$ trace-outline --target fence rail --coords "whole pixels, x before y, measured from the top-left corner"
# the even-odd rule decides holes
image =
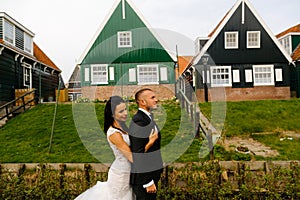
[[[26,107],[27,105],[31,105],[35,100],[34,96],[36,89],[34,89],[18,97],[14,100],[7,103],[1,106],[0,107],[0,112],[1,114],[1,111],[4,111],[5,114],[1,116],[0,114],[0,116],[0,120],[5,119],[3,118],[8,118],[12,115],[15,114],[22,109],[24,110],[22,111],[26,111]],[[18,105],[15,104],[18,102]]]

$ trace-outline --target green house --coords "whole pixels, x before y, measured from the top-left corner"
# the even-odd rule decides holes
[[[147,24],[141,15],[129,0],[117,0],[110,13],[91,41],[89,45],[83,53],[78,63],[80,70],[79,77],[82,96],[91,99],[106,100],[112,95],[118,95],[132,97],[137,90],[142,87],[149,87],[156,91],[158,98],[163,99],[171,98],[174,96],[175,84],[175,75],[174,70],[175,56],[170,53],[155,31]]]

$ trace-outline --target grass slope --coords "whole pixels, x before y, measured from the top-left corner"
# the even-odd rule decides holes
[[[49,145],[55,107],[55,104],[41,104],[10,120],[4,127],[0,128],[0,163],[22,163],[35,162],[39,163],[84,162],[111,162],[113,158],[112,152],[109,148],[104,134],[102,130],[104,107],[103,103],[95,104],[59,104],[57,110],[57,114],[55,122],[51,152],[49,154]],[[227,136],[251,135],[251,133],[264,132],[273,132],[274,134],[261,136],[253,135],[252,137],[278,150],[282,155],[273,159],[288,160],[300,160],[300,152],[296,150],[300,147],[299,139],[295,139],[291,141],[279,141],[280,133],[286,131],[300,132],[300,100],[291,100],[289,101],[262,101],[240,102],[227,102],[226,107],[226,117],[223,130],[223,134]],[[159,110],[155,112],[155,116],[162,133],[162,151],[164,162],[182,162],[199,161],[199,151],[202,144],[202,139],[194,139],[194,135],[190,120],[181,109],[179,104],[173,101],[162,103]],[[235,152],[226,152],[221,146],[215,146],[215,155],[217,159],[224,160],[250,160],[249,156],[242,155]],[[212,107],[212,103],[200,103],[201,110],[206,116],[210,117]],[[137,108],[132,102],[129,106],[130,116],[134,114]]]

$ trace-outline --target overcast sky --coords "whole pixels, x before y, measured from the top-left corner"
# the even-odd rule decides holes
[[[62,71],[62,75],[66,84],[76,64],[76,61],[79,59],[103,21],[107,16],[116,0],[0,0],[0,11],[5,12],[17,21],[33,32],[35,36],[34,40],[37,44]],[[151,27],[166,33],[171,32],[182,36],[184,40],[192,43],[197,37],[205,37],[211,32],[228,11],[238,0],[134,0],[130,0],[144,17]],[[300,23],[300,0],[249,0],[263,20],[275,35],[283,31],[288,28]],[[185,54],[180,48],[179,53]]]

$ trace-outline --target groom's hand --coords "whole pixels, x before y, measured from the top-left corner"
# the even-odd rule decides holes
[[[157,189],[156,191],[156,186],[157,185],[154,184],[150,185],[150,186],[146,188],[147,193],[156,193]]]

